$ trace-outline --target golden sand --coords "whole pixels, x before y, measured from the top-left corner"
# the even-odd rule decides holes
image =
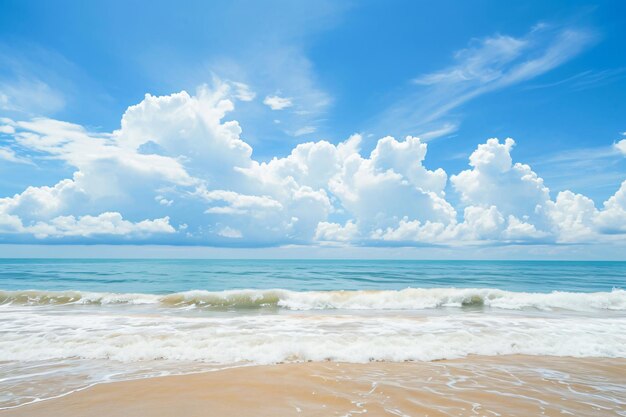
[[[621,416],[626,416],[626,359],[583,359],[521,356],[497,357],[472,357],[448,361],[393,363],[381,362],[358,364],[324,362],[242,367],[191,375],[162,377],[97,385],[91,388],[62,397],[0,412],[1,417],[18,416],[38,417],[129,416],[155,417],[234,416],[390,416]]]

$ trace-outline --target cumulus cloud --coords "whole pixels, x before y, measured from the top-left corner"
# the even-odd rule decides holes
[[[625,156],[626,156],[626,139],[622,139],[614,144],[614,147]]]
[[[426,154],[426,146],[417,138],[409,137],[400,142],[390,136],[380,140],[368,158],[361,157],[359,153],[353,152],[341,161],[339,171],[329,181],[329,190],[339,198],[343,207],[357,218],[360,225],[367,228],[387,227],[406,217],[413,219],[437,221],[448,223],[456,216],[454,208],[444,199],[444,190],[447,176],[443,170],[430,171],[423,166],[422,162]]]
[[[122,117],[120,128],[112,132],[95,132],[78,125],[46,118],[17,121],[2,119],[4,138],[9,138],[3,159],[20,158],[12,149],[20,149],[36,158],[56,159],[73,168],[75,174],[54,184],[27,187],[23,192],[0,199],[0,241],[80,241],[98,237],[183,244],[232,245],[336,244],[377,245],[461,245],[526,243],[576,243],[623,239],[626,235],[626,183],[598,209],[590,198],[564,190],[554,198],[540,176],[528,165],[514,161],[514,139],[487,139],[470,155],[468,168],[449,177],[443,169],[426,167],[427,144],[417,137],[396,138],[388,136],[379,140],[368,156],[360,151],[362,136],[355,134],[339,144],[323,141],[300,143],[288,155],[261,162],[253,158],[253,149],[243,138],[240,124],[226,118],[238,101],[251,99],[251,93],[242,84],[217,82],[213,87],[202,86],[194,95],[184,92],[158,97],[147,94],[139,104],[129,107]],[[446,190],[455,194],[451,199]]]
[[[114,236],[119,235],[127,237],[138,237],[164,233],[174,233],[175,229],[170,225],[168,217],[151,220],[145,220],[134,223],[123,219],[122,214],[115,212],[106,212],[95,216],[85,215],[77,218],[73,215],[56,217],[48,221],[40,221],[25,227],[19,217],[5,214],[0,216],[0,230],[5,233],[16,234],[33,234],[37,239],[71,237]]]
[[[355,240],[358,235],[358,227],[354,222],[348,221],[345,225],[337,224],[339,223],[322,222],[318,223],[315,234],[315,240],[319,241],[342,242],[349,242]]]
[[[293,105],[291,98],[282,97],[276,95],[272,96],[266,96],[262,102],[273,110],[282,110],[289,107]]]
[[[135,223],[123,219],[121,213],[111,212],[107,212],[94,216],[87,215],[76,218],[72,215],[68,216],[60,216],[55,218],[48,222],[39,222],[32,226],[29,226],[26,231],[33,234],[38,238],[55,237],[76,236],[87,237],[95,235],[122,235],[126,236],[141,235],[149,235],[157,233],[172,233],[176,230],[169,224],[169,218],[167,217],[151,220],[145,220]]]
[[[595,233],[594,228],[594,222],[598,217],[598,212],[593,201],[586,196],[566,190],[558,194],[556,200],[548,202],[548,213],[556,235],[558,236],[557,240],[564,242],[572,242],[583,241],[593,239]]]
[[[598,227],[603,233],[616,234],[626,233],[626,181],[623,181],[618,191],[604,203],[604,210],[598,213],[595,222]]]
[[[479,206],[494,206],[505,215],[513,215],[518,218],[539,220],[550,198],[548,188],[543,184],[543,180],[527,165],[519,163],[513,163],[511,153],[515,141],[509,137],[502,144],[496,139],[490,139],[484,144],[479,145],[475,151],[470,155],[469,163],[472,168],[451,177],[451,182],[465,204]]]

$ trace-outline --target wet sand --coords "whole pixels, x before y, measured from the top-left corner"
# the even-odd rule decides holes
[[[579,359],[555,357],[502,356],[498,357],[470,357],[456,360],[399,363],[377,362],[362,364],[323,362],[241,367],[190,375],[161,377],[130,381],[102,384],[59,398],[1,411],[0,416],[26,416],[30,417],[137,416],[153,417],[178,416],[238,416],[430,416],[626,416],[626,359]]]

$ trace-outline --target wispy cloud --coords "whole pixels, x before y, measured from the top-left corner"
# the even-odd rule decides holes
[[[266,96],[262,102],[273,110],[282,110],[289,107],[293,106],[292,98],[282,97],[276,95],[271,96]]]
[[[21,164],[34,165],[30,160],[23,157],[17,155],[13,149],[6,147],[0,147],[0,160],[8,161],[9,162]]]
[[[0,114],[16,118],[60,115],[69,110],[75,115],[96,115],[100,118],[113,110],[115,99],[108,94],[101,82],[95,80],[80,67],[56,51],[31,42],[17,41],[9,43],[0,41]]]
[[[619,157],[622,151],[621,147],[626,147],[626,139],[621,139],[611,145],[564,150],[556,153],[544,155],[532,161],[533,166],[549,166],[557,164],[573,164],[579,166],[593,166],[606,167],[610,160],[621,161]],[[621,135],[626,136],[626,132]],[[571,171],[575,171],[573,168]]]
[[[38,59],[18,53],[13,49],[0,44],[0,110],[5,113],[16,112],[30,114],[50,114],[61,110],[65,105],[65,99],[63,93],[58,89],[50,85],[51,71],[42,64],[41,60],[49,56],[35,47],[33,54]]]
[[[603,198],[593,195],[599,202],[610,193],[614,192],[614,184],[624,180],[624,160],[621,156],[618,142],[610,145],[596,147],[572,149],[542,156],[528,162],[534,167],[541,171],[547,185],[552,189],[564,189],[568,188],[580,192],[590,193],[604,189]]]
[[[560,86],[566,86],[575,91],[579,91],[595,87],[609,84],[625,76],[626,76],[626,68],[618,68],[616,69],[610,69],[599,71],[590,70],[584,71],[564,79],[549,83],[531,85],[525,88],[531,90],[535,89],[550,88]]]
[[[427,142],[433,139],[450,135],[458,130],[458,125],[454,123],[446,123],[440,127],[433,130],[425,131],[416,135],[425,142]]]
[[[533,79],[554,69],[573,58],[594,43],[596,35],[589,29],[555,27],[542,24],[534,27],[525,35],[517,38],[512,36],[499,34],[486,38],[472,40],[468,47],[454,53],[454,64],[439,71],[421,75],[412,80],[413,90],[383,113],[380,123],[386,127],[394,126],[398,134],[408,134],[427,129],[434,131],[441,129],[443,135],[448,133],[442,126],[453,123],[450,116],[451,111],[479,96]]]
[[[305,135],[313,133],[317,131],[317,129],[313,126],[306,126],[296,130],[293,134],[293,136],[297,136],[296,137]]]
[[[65,104],[65,101],[62,94],[52,88],[47,84],[37,79],[20,78],[15,80],[0,82],[0,110],[25,113],[44,114],[54,113],[63,108]]]
[[[256,93],[252,91],[248,85],[244,83],[238,82],[231,82],[236,91],[235,97],[242,101],[251,101],[255,99]]]

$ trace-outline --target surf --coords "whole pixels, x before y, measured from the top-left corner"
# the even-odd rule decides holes
[[[366,290],[292,291],[284,289],[248,289],[217,291],[196,290],[160,295],[155,294],[25,290],[13,291],[0,291],[0,305],[19,305],[28,306],[51,305],[95,305],[104,306],[149,304],[165,308],[230,309],[238,310],[270,308],[300,311],[313,310],[418,310],[457,307],[480,307],[507,310],[533,309],[545,311],[558,310],[581,311],[606,310],[626,311],[626,290],[614,289],[609,292],[596,292],[590,293],[555,291],[547,293],[531,292],[516,292],[486,288],[408,288],[400,290]]]

